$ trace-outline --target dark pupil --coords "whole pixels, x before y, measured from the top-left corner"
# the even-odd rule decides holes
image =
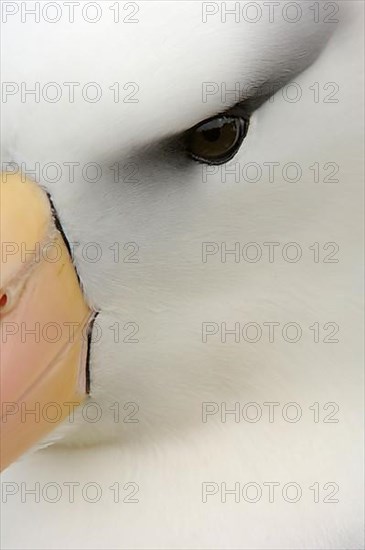
[[[217,141],[220,137],[221,133],[221,129],[219,128],[212,128],[214,129],[204,130],[202,132],[203,136],[207,141],[212,142]]]

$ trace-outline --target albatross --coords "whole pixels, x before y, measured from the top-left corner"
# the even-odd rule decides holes
[[[362,336],[360,251],[362,152],[362,3],[358,2],[298,2],[80,2],[3,2],[2,165],[1,333],[2,343],[2,545],[7,549],[196,548],[258,549],[285,548],[359,548],[361,544],[361,340]]]

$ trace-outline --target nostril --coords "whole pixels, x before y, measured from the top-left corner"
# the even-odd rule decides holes
[[[12,301],[11,294],[9,294],[9,289],[6,290],[0,289],[0,314],[1,316],[7,314],[10,309],[11,309],[12,305]]]
[[[4,286],[0,291],[0,315],[3,316],[8,313],[14,308],[18,301],[25,287],[26,281],[26,277],[19,277],[14,281],[9,281],[6,285],[6,289]]]
[[[8,297],[6,293],[0,293],[0,310],[4,308],[6,306],[8,301]]]

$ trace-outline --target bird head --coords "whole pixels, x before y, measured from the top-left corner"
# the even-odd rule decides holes
[[[1,325],[3,337],[2,388],[5,466],[38,442],[84,445],[112,439],[155,438],[190,426],[202,397],[214,399],[216,389],[231,391],[240,375],[249,384],[247,365],[259,359],[219,345],[205,346],[201,336],[201,322],[256,311],[255,289],[267,280],[263,268],[241,272],[235,263],[208,263],[221,243],[234,243],[239,235],[245,242],[263,240],[271,230],[272,209],[281,218],[284,207],[270,200],[270,187],[242,186],[222,179],[223,167],[265,159],[281,136],[281,110],[262,105],[316,59],[335,27],[315,21],[305,1],[294,3],[302,10],[299,18],[278,12],[273,23],[268,12],[255,22],[241,1],[237,17],[224,16],[215,3],[163,3],[163,14],[151,3],[142,3],[137,14],[118,13],[102,5],[100,18],[93,24],[94,14],[78,18],[77,27],[64,17],[53,26],[44,19],[30,26],[9,15],[3,38],[7,52],[3,67],[5,104],[3,124]],[[290,212],[283,216],[290,224]]]

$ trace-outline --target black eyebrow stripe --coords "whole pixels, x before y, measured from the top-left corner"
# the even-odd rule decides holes
[[[247,117],[249,118],[252,114],[281,89],[291,81],[295,74],[288,74],[286,78],[272,80],[268,80],[259,85],[252,88],[246,97],[239,101],[231,107],[226,110],[225,114]]]

